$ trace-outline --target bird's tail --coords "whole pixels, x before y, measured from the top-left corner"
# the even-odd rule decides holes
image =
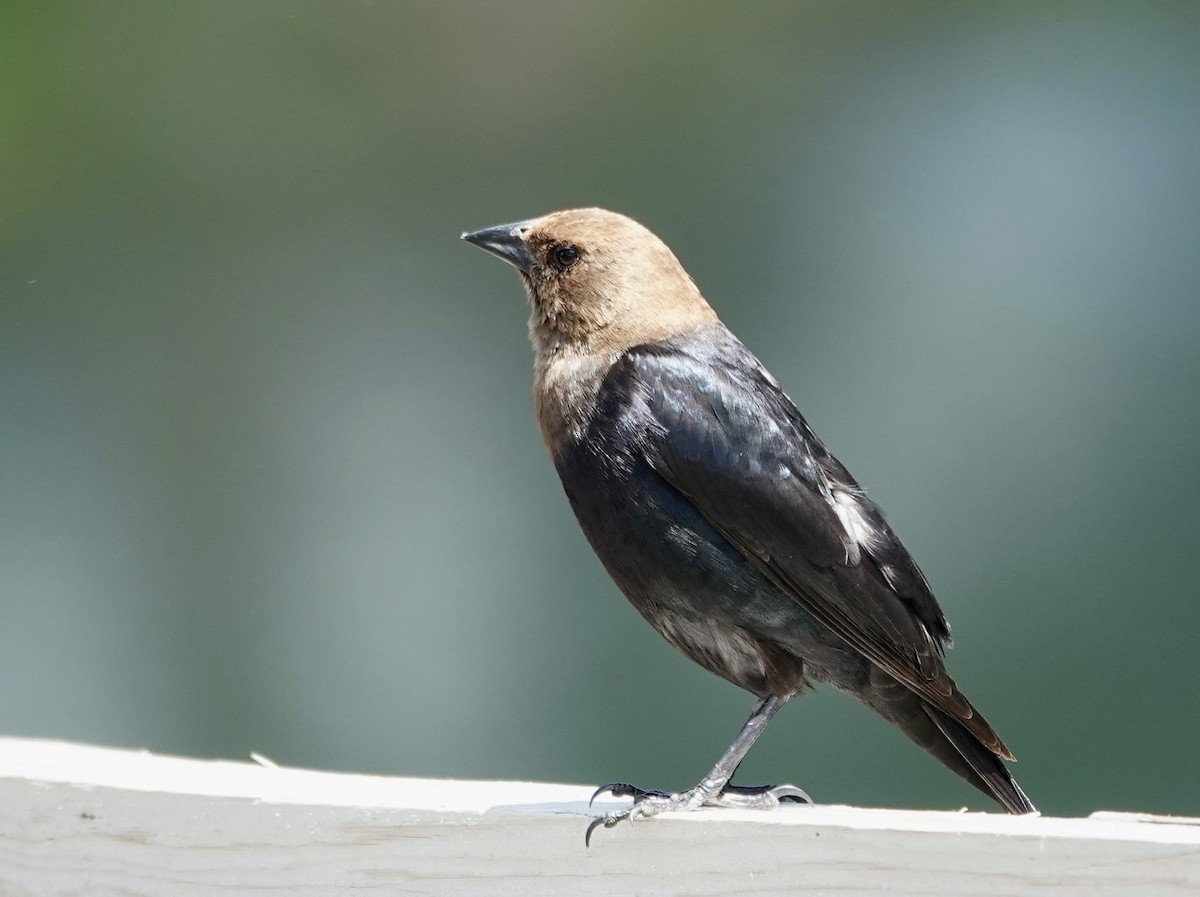
[[[1024,814],[1036,812],[1035,807],[1011,775],[1003,762],[977,739],[965,726],[942,711],[928,704],[923,704],[924,712],[944,737],[942,743],[922,744],[928,751],[972,784],[993,798],[1011,814]]]
[[[1036,812],[1036,808],[1013,778],[1002,760],[962,723],[903,688],[898,682],[888,688],[876,682],[876,689],[869,703],[920,746],[950,769],[1003,806],[1009,813],[1022,814]]]

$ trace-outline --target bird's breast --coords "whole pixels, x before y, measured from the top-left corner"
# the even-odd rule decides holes
[[[562,351],[551,354],[539,354],[535,364],[534,391],[535,411],[542,438],[551,456],[557,463],[569,446],[583,441],[589,427],[594,420],[599,392],[604,379],[614,360],[614,356],[581,354]]]

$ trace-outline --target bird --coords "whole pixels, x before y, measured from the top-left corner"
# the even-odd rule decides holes
[[[530,303],[529,333],[534,352],[534,407],[541,435],[581,529],[607,572],[641,616],[669,643],[694,662],[755,696],[752,713],[730,747],[695,787],[675,794],[619,782],[596,789],[633,803],[592,819],[584,838],[589,843],[596,827],[710,806],[773,808],[784,802],[812,803],[806,792],[792,785],[745,787],[729,780],[762,730],[788,700],[820,683],[855,696],[955,773],[1015,815],[1037,812],[1004,763],[1016,759],[997,733],[960,691],[943,664],[951,630],[924,574],[861,486],[823,444],[773,376],[722,322],[666,243],[648,229],[622,213],[580,207],[462,234],[462,239],[513,265],[519,273]]]

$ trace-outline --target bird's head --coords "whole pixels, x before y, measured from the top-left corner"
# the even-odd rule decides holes
[[[538,354],[569,351],[587,354],[605,354],[663,339],[717,321],[716,316],[669,248],[656,235],[628,217],[599,208],[556,211],[538,218],[463,234],[462,238],[512,264],[520,271],[532,304],[531,335]]]

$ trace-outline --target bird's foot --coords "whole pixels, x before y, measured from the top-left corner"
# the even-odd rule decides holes
[[[595,829],[601,826],[611,828],[627,819],[631,822],[651,818],[665,812],[689,811],[705,807],[722,807],[748,809],[775,809],[783,802],[813,804],[812,800],[802,789],[789,784],[774,786],[741,786],[726,784],[722,790],[715,792],[701,784],[685,792],[670,794],[660,791],[642,789],[627,783],[614,783],[600,787],[594,793],[589,805],[601,794],[608,793],[615,797],[632,797],[634,803],[629,807],[593,818],[585,833],[585,846],[590,845],[590,838]]]

